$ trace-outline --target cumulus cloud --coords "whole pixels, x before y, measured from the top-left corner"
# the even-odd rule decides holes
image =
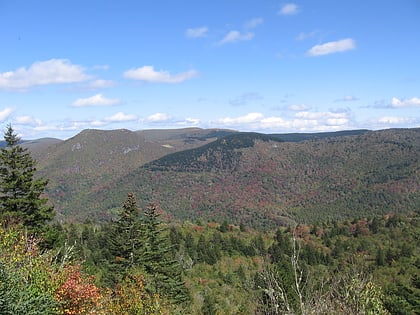
[[[42,121],[31,116],[27,115],[23,116],[19,116],[14,119],[14,123],[20,125],[38,126],[42,125]]]
[[[324,55],[352,50],[356,48],[356,41],[350,38],[346,38],[348,39],[344,39],[336,41],[329,42],[322,44],[313,46],[308,52],[309,57],[310,56],[319,56]]]
[[[153,66],[144,66],[137,68],[128,70],[124,73],[124,77],[128,79],[138,80],[153,83],[180,83],[189,79],[191,79],[197,76],[198,72],[194,70],[189,71],[176,74],[171,74],[166,71],[156,71]]]
[[[257,112],[249,113],[243,116],[235,117],[225,117],[212,122],[215,125],[228,128],[237,128],[243,130],[251,130],[276,132],[281,131],[299,131],[303,132],[314,131],[324,131],[345,129],[348,128],[350,121],[349,112],[342,112],[338,113],[334,112],[313,112],[303,111],[295,114],[294,118],[286,118],[278,116],[271,116],[267,117],[262,114]]]
[[[186,30],[185,35],[189,38],[197,38],[204,37],[206,36],[208,32],[208,28],[204,26],[202,27],[194,28],[190,28]]]
[[[236,30],[232,30],[227,33],[223,39],[218,42],[218,45],[222,45],[230,43],[232,43],[240,41],[247,41],[253,39],[254,35],[252,32],[242,33]]]
[[[399,99],[395,97],[393,97],[391,101],[391,106],[395,108],[410,107],[416,107],[420,106],[420,98],[416,97],[414,97],[410,99]]]
[[[279,11],[278,14],[283,15],[293,15],[298,13],[299,9],[299,8],[296,4],[292,3],[288,3],[288,4],[283,5]]]
[[[147,117],[147,121],[152,122],[162,122],[170,120],[171,118],[168,114],[164,113],[156,113]]]
[[[0,111],[0,121],[3,122],[8,119],[14,110],[12,108],[8,107],[4,108],[4,109]]]
[[[72,105],[75,107],[79,107],[98,106],[109,106],[118,104],[121,101],[118,99],[110,99],[105,97],[101,94],[96,94],[96,95],[86,98],[81,98],[76,100]]]
[[[28,68],[21,67],[14,71],[11,71],[0,73],[0,89],[10,89],[23,90],[31,87],[44,85],[55,84],[72,83],[84,81],[90,78],[85,72],[84,68],[78,65],[71,64],[70,60],[62,59],[51,59],[46,61],[39,61],[34,63]]]
[[[195,118],[187,117],[189,118],[184,118],[186,119],[177,123],[179,125],[194,125],[196,126],[200,124],[200,119],[196,118]]]
[[[125,122],[138,120],[138,116],[137,116],[133,114],[126,114],[122,112],[119,112],[115,114],[104,119],[107,122]]]

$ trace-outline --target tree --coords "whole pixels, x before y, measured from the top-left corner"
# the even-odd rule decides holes
[[[109,244],[111,255],[111,269],[114,279],[110,280],[115,284],[125,278],[131,273],[140,271],[145,273],[145,281],[146,289],[153,293],[157,293],[167,297],[177,303],[187,301],[189,297],[188,292],[181,278],[182,272],[180,264],[173,257],[173,253],[168,235],[164,233],[160,223],[156,205],[149,205],[141,217],[141,212],[137,205],[136,199],[134,193],[129,193],[117,218],[113,225],[110,235]]]
[[[35,178],[36,164],[27,149],[19,145],[20,139],[14,131],[10,124],[8,125],[4,137],[6,143],[6,147],[0,149],[0,219],[7,225],[16,223],[20,223],[27,227],[30,232],[35,233],[42,231],[46,222],[50,221],[54,216],[53,207],[47,204],[48,199],[42,196],[48,182],[45,178]]]
[[[118,214],[117,220],[112,224],[108,242],[109,249],[111,253],[111,270],[114,284],[125,277],[130,268],[137,266],[140,262],[140,258],[144,249],[144,232],[143,232],[140,220],[140,209],[138,208],[136,199],[134,193],[129,193],[126,200],[123,204],[121,211]]]
[[[181,277],[182,273],[181,265],[173,257],[169,238],[164,234],[164,230],[160,226],[159,215],[157,205],[151,204],[145,209],[144,216],[145,216],[143,226],[145,233],[145,245],[141,260],[144,268],[151,277],[152,290],[169,297],[172,300],[177,303],[185,302],[189,300],[189,294]]]

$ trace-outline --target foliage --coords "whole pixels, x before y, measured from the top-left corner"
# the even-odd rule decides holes
[[[52,257],[48,254],[40,255],[36,239],[27,235],[22,230],[0,228],[0,314],[29,314],[56,314],[56,308],[57,304],[53,296],[53,282],[50,277],[51,271],[51,261]]]
[[[71,315],[82,314],[86,315],[101,314],[109,314],[105,312],[103,307],[104,295],[101,289],[96,286],[93,282],[94,280],[93,276],[82,274],[80,265],[70,265],[59,271],[60,272],[59,276],[64,278],[64,280],[60,286],[55,290],[54,295],[59,304],[60,313],[64,315]]]
[[[145,281],[143,275],[138,274],[128,276],[120,283],[116,287],[113,294],[110,298],[107,307],[108,314],[121,315],[153,315],[170,314],[170,309],[158,294],[148,294],[145,287]]]

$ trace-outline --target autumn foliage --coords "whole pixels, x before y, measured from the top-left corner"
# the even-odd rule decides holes
[[[87,315],[106,314],[103,312],[104,292],[93,283],[95,277],[82,274],[81,267],[80,265],[68,265],[61,272],[61,276],[66,280],[58,287],[54,294],[55,297],[59,303],[59,307],[62,314],[69,315],[75,315],[82,314]]]

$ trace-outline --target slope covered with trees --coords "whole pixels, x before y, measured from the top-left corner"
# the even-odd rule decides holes
[[[193,221],[198,219],[221,221],[227,219],[235,223],[263,227],[278,224],[286,224],[291,221],[300,222],[322,221],[326,219],[342,219],[373,214],[383,214],[389,212],[403,213],[418,209],[420,205],[419,186],[420,129],[388,130],[363,133],[359,135],[328,138],[317,140],[294,142],[277,141],[277,137],[255,134],[237,134],[223,138],[199,148],[172,154],[146,164],[116,181],[111,185],[91,195],[90,200],[95,200],[95,205],[86,203],[89,212],[104,211],[117,207],[120,202],[119,196],[131,191],[146,197],[146,202],[158,199],[162,207],[172,218]]]

